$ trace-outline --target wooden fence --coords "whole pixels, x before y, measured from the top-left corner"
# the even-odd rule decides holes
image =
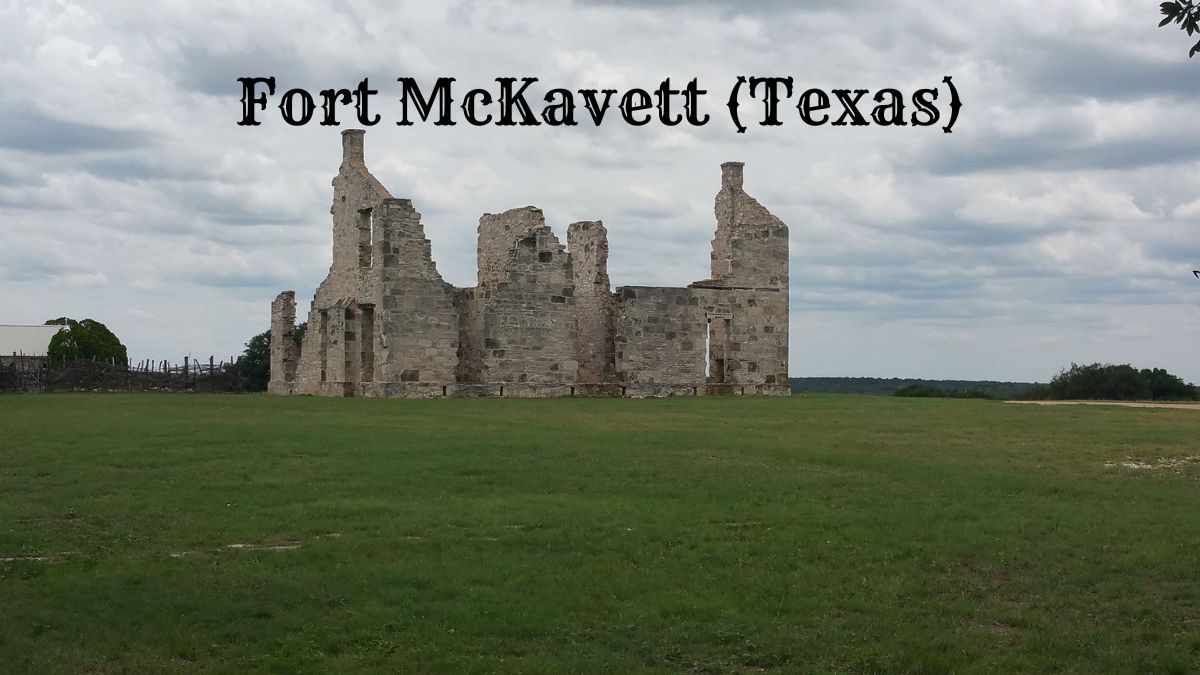
[[[0,391],[145,391],[196,392],[239,392],[251,390],[254,384],[245,375],[237,359],[218,360],[210,356],[206,361],[184,356],[182,362],[159,361],[150,359],[126,363],[110,361],[84,360],[51,361],[44,357],[31,357],[15,354],[10,357],[0,357]]]

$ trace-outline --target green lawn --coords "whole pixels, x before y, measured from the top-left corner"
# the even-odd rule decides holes
[[[0,672],[722,672],[1194,672],[1200,669],[1200,461],[1162,461],[1200,456],[1200,411],[1015,405],[984,401],[824,396],[646,400],[359,400],[181,395],[27,395],[0,397],[0,599]]]

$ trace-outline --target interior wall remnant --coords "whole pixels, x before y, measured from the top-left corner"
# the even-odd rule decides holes
[[[284,291],[272,302],[270,341],[270,378],[268,384],[268,392],[274,394],[291,394],[295,385],[295,377],[298,364],[299,350],[295,342],[295,310],[295,293],[291,291]]]
[[[455,288],[443,280],[432,258],[431,241],[425,237],[421,214],[414,209],[410,200],[387,198],[377,207],[374,222],[375,247],[372,264],[378,273],[372,295],[376,300],[372,326],[381,345],[376,358],[379,374],[377,384],[384,388],[377,394],[384,395],[398,383],[416,382],[437,385],[455,381],[458,364],[458,345],[460,337],[459,312],[455,305]]]
[[[480,273],[477,294],[483,320],[483,378],[489,382],[568,385],[575,381],[578,365],[576,349],[578,329],[572,261],[565,248],[545,223],[541,209],[526,207],[497,214],[486,214],[480,219],[479,232]]]
[[[608,246],[607,231],[601,221],[580,221],[568,226],[568,249],[571,255],[576,313],[578,317],[578,328],[576,350],[578,365],[576,381],[585,384],[597,384],[614,381],[616,369],[613,324],[614,305],[608,272]]]

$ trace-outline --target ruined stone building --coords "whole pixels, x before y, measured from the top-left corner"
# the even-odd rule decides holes
[[[343,131],[343,159],[333,185],[333,262],[308,311],[308,326],[298,350],[295,344],[295,292],[282,292],[272,304],[270,393],[333,396],[627,396],[788,394],[789,243],[787,226],[742,190],[742,163],[723,163],[720,190],[715,198],[716,232],[712,242],[711,277],[682,288],[627,286],[611,290],[607,267],[607,231],[600,221],[577,222],[568,226],[566,247],[545,223],[542,210],[529,206],[481,216],[478,228],[478,278],[475,287],[457,288],[444,281],[436,268],[418,211],[408,199],[393,198],[364,164],[363,130]]]

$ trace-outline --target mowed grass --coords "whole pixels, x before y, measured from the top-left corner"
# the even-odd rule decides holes
[[[1184,672],[1200,670],[1200,461],[1200,411],[1015,405],[991,402],[834,396],[644,400],[373,400],[171,395],[30,395],[0,397],[0,558],[0,572],[0,672],[760,672]],[[1148,470],[1105,465],[1131,460],[1154,465]],[[231,543],[289,548],[230,548]]]

